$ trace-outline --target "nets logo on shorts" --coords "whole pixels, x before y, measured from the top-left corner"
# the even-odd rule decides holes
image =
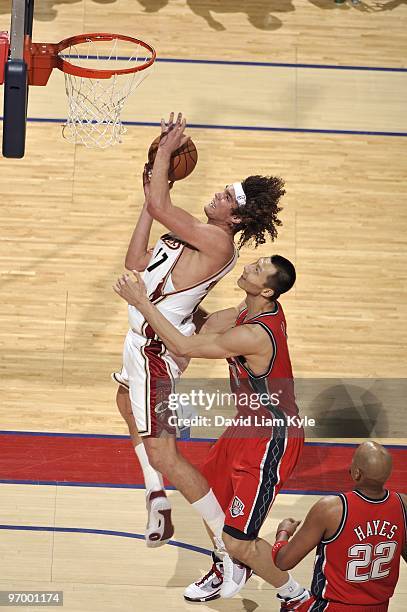
[[[243,502],[236,496],[235,496],[232,502],[230,509],[230,513],[233,518],[235,518],[244,514],[244,508],[245,506]]]

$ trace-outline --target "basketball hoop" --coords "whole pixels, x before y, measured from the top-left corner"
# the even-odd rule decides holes
[[[11,14],[10,33],[0,31],[0,85],[4,85],[3,135],[2,155],[9,158],[23,158],[25,150],[29,85],[46,86],[54,67],[64,72],[66,93],[68,98],[68,117],[63,129],[63,136],[71,142],[83,144],[89,147],[104,148],[119,142],[125,130],[121,120],[121,113],[126,101],[150,72],[156,58],[156,52],[149,44],[130,36],[108,33],[93,33],[74,36],[57,43],[42,43],[32,42],[32,33],[34,13],[34,0],[11,0]]]
[[[149,74],[156,58],[156,52],[150,45],[138,39],[118,34],[92,33],[72,37],[55,44],[47,44],[27,42],[24,55],[28,70],[28,83],[34,85],[46,85],[53,68],[57,68],[64,72],[66,93],[68,98],[68,117],[63,129],[63,137],[71,142],[80,143],[92,148],[104,148],[120,142],[126,130],[121,121],[121,112],[128,98]]]

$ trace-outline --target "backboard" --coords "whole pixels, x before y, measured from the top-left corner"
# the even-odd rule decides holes
[[[27,37],[31,39],[32,33],[34,6],[34,0],[12,0],[10,36],[10,48],[7,60],[4,67],[4,101],[3,124],[3,137],[2,152],[4,157],[15,158],[24,157],[26,128],[28,95],[28,84],[27,67],[24,57],[24,44]]]
[[[69,111],[67,120],[63,128],[63,135],[69,141],[97,148],[104,148],[121,141],[121,135],[126,131],[120,118],[124,103],[149,73],[156,59],[156,52],[150,44],[128,35],[96,32],[72,36],[56,43],[32,42],[34,0],[12,0],[10,33],[0,31],[0,85],[4,84],[3,140],[2,154],[6,158],[20,158],[24,157],[29,86],[46,86],[54,67],[65,73],[65,88],[68,98]]]

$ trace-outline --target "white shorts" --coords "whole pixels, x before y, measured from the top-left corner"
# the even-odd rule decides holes
[[[124,387],[128,389],[133,413],[138,431],[141,436],[151,436],[158,437],[164,430],[174,435],[176,430],[168,421],[168,417],[175,413],[168,408],[168,395],[175,392],[175,382],[180,376],[187,362],[177,363],[160,341],[149,339],[134,332],[130,328],[125,339],[123,353],[123,365],[121,371],[112,375],[113,379]]]

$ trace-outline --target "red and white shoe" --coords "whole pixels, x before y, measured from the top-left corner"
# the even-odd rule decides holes
[[[207,602],[220,598],[220,591],[223,580],[223,563],[212,553],[213,564],[209,572],[198,581],[191,584],[184,590],[184,599],[191,602]]]
[[[148,520],[145,532],[145,538],[147,547],[154,548],[163,546],[170,540],[174,533],[174,527],[171,518],[171,506],[164,490],[149,492],[146,497],[146,504],[148,515]]]

